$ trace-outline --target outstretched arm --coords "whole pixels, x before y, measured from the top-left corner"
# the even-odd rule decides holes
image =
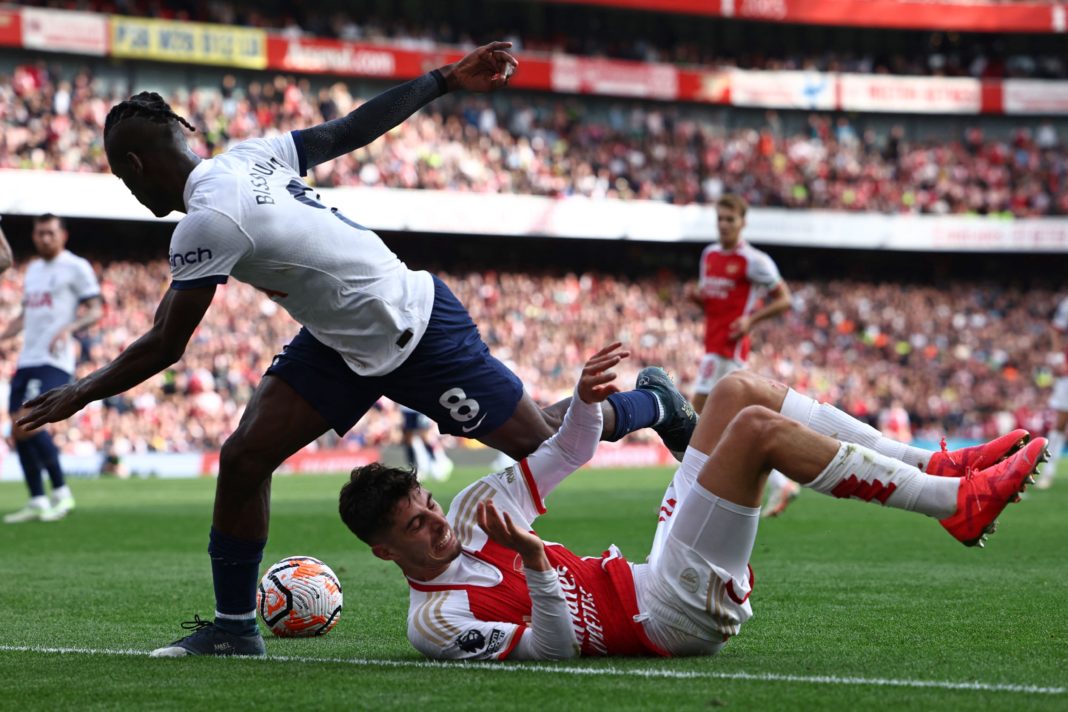
[[[517,552],[522,560],[526,582],[532,605],[530,623],[509,658],[517,660],[566,659],[579,656],[580,648],[571,620],[567,602],[558,578],[545,553],[544,543],[537,535],[516,526],[507,511],[500,513],[491,499],[477,504],[477,520],[480,527],[493,542]]]
[[[71,384],[50,391],[24,404],[30,411],[17,423],[30,431],[47,423],[66,419],[91,402],[125,391],[141,383],[180,359],[188,342],[211,302],[215,291],[215,284],[207,287],[185,290],[169,289],[157,310],[152,328],[128,347],[110,364]]]
[[[388,90],[365,103],[347,115],[318,125],[300,132],[308,167],[329,161],[370,143],[399,124],[428,103],[450,91],[458,89],[480,92],[487,92],[504,86],[519,62],[506,51],[512,44],[508,42],[494,42],[478,48],[457,62],[434,70],[422,76]]]
[[[621,344],[616,342],[598,351],[586,362],[560,429],[524,461],[536,485],[540,497],[544,498],[564,479],[591,459],[599,444],[603,421],[600,403],[619,390],[613,382],[617,374],[612,369],[628,356],[629,352],[620,350]]]

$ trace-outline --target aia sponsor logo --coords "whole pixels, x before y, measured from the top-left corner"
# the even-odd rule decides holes
[[[50,292],[27,292],[24,301],[25,308],[51,308],[53,305],[53,300]]]

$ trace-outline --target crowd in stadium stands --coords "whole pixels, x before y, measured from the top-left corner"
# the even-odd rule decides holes
[[[575,21],[573,14],[556,22],[519,24],[513,29],[490,25],[471,28],[416,17],[380,17],[373,12],[292,5],[274,10],[257,2],[190,2],[186,0],[44,0],[28,4],[178,20],[190,20],[271,29],[291,38],[313,36],[374,43],[386,43],[407,48],[429,49],[443,45],[472,48],[479,42],[499,38],[511,40],[518,51],[562,52],[573,55],[596,56],[684,65],[733,66],[749,69],[816,69],[826,71],[950,76],[1052,78],[1068,78],[1068,66],[1063,53],[1008,53],[996,38],[960,42],[957,33],[914,33],[910,41],[914,51],[880,52],[823,51],[800,54],[775,45],[774,40],[761,42],[760,32],[750,32],[754,44],[740,54],[728,53],[711,38],[700,41],[645,25],[640,38]],[[716,22],[710,18],[695,18],[701,24]],[[478,13],[466,15],[469,21],[478,21]]]
[[[312,179],[321,186],[357,185],[557,196],[577,195],[663,201],[678,204],[711,203],[724,191],[741,194],[753,205],[895,213],[978,214],[1032,216],[1068,214],[1068,151],[1052,122],[1019,128],[1008,141],[985,136],[979,127],[943,140],[911,140],[899,126],[884,134],[858,128],[845,117],[811,114],[806,131],[787,132],[777,114],[769,111],[761,127],[726,130],[699,109],[644,103],[590,104],[567,98],[514,94],[497,103],[475,95],[446,96],[365,149],[314,169]],[[18,66],[11,78],[0,77],[0,167],[106,172],[101,128],[110,105],[123,95],[119,88],[103,86],[84,70],[69,78],[55,76],[43,63]],[[167,96],[174,109],[200,128],[189,140],[204,157],[249,137],[304,127],[349,112],[361,101],[341,82],[314,92],[308,82],[280,76],[242,85],[229,75],[221,85]]]
[[[1044,432],[1047,392],[1057,365],[1050,357],[1049,318],[1057,296],[1050,291],[958,282],[931,287],[837,281],[810,283],[792,281],[796,305],[781,321],[757,330],[751,367],[877,424],[894,407],[907,411],[913,436],[936,440],[943,435],[982,438],[1018,425]],[[620,373],[625,385],[644,364],[664,364],[685,384],[692,383],[703,346],[700,310],[683,298],[684,282],[671,274],[628,280],[606,275],[542,275],[478,272],[443,276],[469,308],[494,353],[517,372],[537,401],[550,403],[570,394],[577,371],[591,350],[618,338],[634,353]],[[248,286],[232,281],[221,289],[181,362],[126,394],[93,404],[54,431],[66,453],[157,451],[185,452],[216,449],[236,425],[242,409],[273,355],[297,332],[293,321],[273,302]],[[106,305],[106,317],[84,336],[79,375],[101,366],[148,328],[157,302],[169,279],[166,262],[115,262],[97,266]],[[320,445],[345,448],[392,441],[400,419],[394,404],[384,401],[341,441],[329,434]],[[21,269],[0,277],[0,323],[15,316],[21,292]],[[0,354],[0,373],[9,379],[18,351],[18,342],[9,342]]]

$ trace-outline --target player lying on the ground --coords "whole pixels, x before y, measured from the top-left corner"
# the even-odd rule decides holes
[[[815,431],[848,417],[782,386],[743,372],[724,378],[710,396],[661,513],[648,563],[631,564],[613,547],[600,558],[580,558],[560,544],[544,542],[531,531],[531,523],[544,511],[543,498],[595,453],[600,429],[600,402],[611,392],[617,358],[606,348],[587,361],[561,429],[526,459],[504,471],[487,476],[457,494],[447,514],[411,473],[375,464],[355,469],[340,495],[341,519],[382,559],[395,561],[410,583],[408,638],[427,657],[453,659],[555,659],[586,655],[711,655],[718,652],[752,614],[749,599],[753,578],[749,563],[759,520],[759,505],[768,471],[773,467],[812,490],[840,498],[853,498],[936,517],[954,537],[970,546],[992,531],[997,516],[1021,491],[1045,456],[1045,440],[1038,437],[1013,454],[1024,432],[963,451],[903,461],[877,451],[888,443],[865,445],[841,441]],[[785,405],[812,427],[778,413]],[[753,405],[763,399],[779,406]]]

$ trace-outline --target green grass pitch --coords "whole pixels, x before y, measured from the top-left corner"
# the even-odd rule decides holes
[[[752,562],[756,575],[753,618],[718,657],[711,659],[591,659],[545,664],[433,664],[423,661],[405,641],[406,584],[393,565],[375,559],[342,525],[335,511],[341,476],[275,478],[272,531],[263,566],[288,555],[309,554],[332,565],[344,585],[345,609],[337,628],[322,639],[266,641],[271,659],[149,659],[143,653],[182,635],[178,623],[213,611],[207,540],[214,483],[210,480],[74,481],[79,508],[63,522],[0,526],[0,681],[0,709],[414,709],[703,709],[723,707],[741,710],[879,709],[1068,710],[1068,471],[1051,491],[1032,493],[1002,514],[1000,530],[983,550],[965,549],[932,520],[859,502],[841,502],[806,491],[782,519],[762,522]],[[579,472],[550,497],[538,532],[583,554],[596,554],[615,542],[631,560],[642,560],[648,550],[667,470]],[[26,494],[20,484],[0,484],[0,511],[19,508]],[[463,470],[435,492],[443,502],[481,473]]]

